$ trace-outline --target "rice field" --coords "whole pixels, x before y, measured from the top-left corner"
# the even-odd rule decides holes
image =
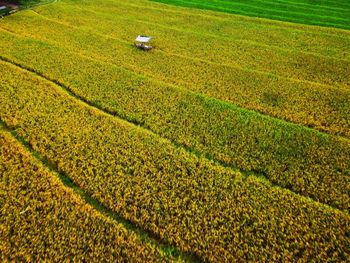
[[[235,1],[219,1],[216,9],[201,1],[167,1],[170,5],[152,1],[108,0],[104,2],[64,0],[21,11],[0,21],[0,186],[1,192],[0,253],[3,260],[80,260],[175,261],[195,262],[200,261],[348,261],[350,256],[350,31],[346,31],[346,21],[338,28],[307,25],[296,15],[294,23],[243,16],[250,14],[218,9],[236,7]],[[132,45],[138,33],[152,36],[154,49],[149,52],[140,51]],[[329,0],[315,7],[315,17],[321,10],[336,9]],[[336,14],[340,14],[349,11],[345,1]],[[312,7],[300,0],[294,5]],[[281,1],[276,7],[293,3]],[[262,3],[252,0],[249,6]]]

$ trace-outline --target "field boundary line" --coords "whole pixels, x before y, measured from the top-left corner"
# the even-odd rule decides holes
[[[64,171],[60,171],[57,166],[41,154],[32,148],[30,144],[4,121],[0,117],[0,130],[10,133],[12,137],[16,139],[29,154],[44,165],[53,175],[57,176],[61,183],[66,187],[70,189],[94,210],[120,224],[128,230],[134,233],[142,243],[148,244],[158,250],[162,254],[169,258],[177,261],[194,262],[198,262],[201,260],[191,253],[181,251],[180,249],[175,246],[169,244],[165,241],[159,238],[157,235],[138,226],[130,220],[126,219],[118,213],[105,206],[102,202],[95,198],[88,192],[75,183]]]
[[[56,80],[45,76],[45,75],[30,68],[22,65],[20,63],[14,62],[0,55],[0,60],[13,66],[20,68],[20,69],[35,75],[40,79],[47,81],[57,87],[66,94],[74,100],[83,104],[85,107],[94,109],[101,114],[124,121],[130,125],[138,127],[144,131],[168,142],[177,148],[180,148],[186,151],[186,152],[195,156],[198,158],[204,158],[222,167],[224,167],[240,173],[246,178],[253,176],[257,178],[261,178],[266,181],[273,187],[283,189],[292,193],[301,198],[305,198],[311,200],[311,201],[328,207],[335,210],[348,214],[347,210],[342,210],[330,205],[316,200],[311,197],[302,194],[287,188],[278,185],[270,181],[264,174],[260,174],[255,171],[247,171],[240,168],[236,166],[226,164],[212,157],[193,148],[184,146],[158,134],[136,122],[130,120],[118,114],[104,109],[92,103],[84,98],[80,96],[75,94],[70,88]]]

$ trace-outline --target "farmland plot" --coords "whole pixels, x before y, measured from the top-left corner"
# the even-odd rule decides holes
[[[187,260],[223,261],[240,258],[248,260],[347,259],[349,255],[350,161],[349,51],[350,37],[348,31],[263,20],[232,15],[167,6],[146,1],[114,1],[97,4],[93,1],[65,1],[21,12],[0,22],[0,55],[1,63],[0,118],[18,139],[66,175],[78,186],[109,209],[156,238],[160,242],[179,248]],[[155,49],[145,54],[132,46],[133,39],[139,32],[155,36]],[[147,256],[160,258],[165,254],[143,243]],[[145,15],[141,21],[138,16],[141,11]]]

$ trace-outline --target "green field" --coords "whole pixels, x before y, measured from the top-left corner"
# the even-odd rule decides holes
[[[108,0],[102,2],[65,0],[22,11],[0,20],[0,162],[1,166],[0,193],[6,201],[0,220],[0,250],[6,259],[58,259],[65,255],[78,259],[124,259],[143,261],[234,261],[240,259],[255,261],[322,261],[326,260],[347,261],[350,257],[350,31],[328,27],[312,26],[167,5],[150,1]],[[139,33],[153,36],[154,49],[149,52],[140,51],[132,44]],[[50,232],[62,232],[61,242],[46,242]],[[315,7],[315,17],[322,8],[336,9],[331,2],[323,2]],[[20,217],[11,217],[19,211],[28,212],[28,220],[22,222]],[[83,245],[89,235],[95,235],[95,242]],[[64,240],[78,240],[77,246],[68,246]],[[44,196],[26,205],[37,192]],[[37,221],[41,212],[40,204],[46,217]],[[84,234],[76,230],[85,222]],[[218,4],[231,5],[230,1],[217,1]],[[23,229],[34,229],[27,237]],[[36,229],[36,224],[43,224],[43,230]],[[348,10],[345,3],[337,9]],[[111,243],[115,245],[115,250],[108,248]]]
[[[204,9],[242,15],[246,16],[266,18],[297,23],[350,29],[350,2],[346,0],[268,0],[250,0],[246,1],[232,0],[177,0],[152,0],[152,1],[179,6],[193,8]]]

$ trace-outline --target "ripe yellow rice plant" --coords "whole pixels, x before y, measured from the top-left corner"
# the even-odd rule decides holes
[[[272,27],[268,23],[263,27],[256,29],[257,21],[252,19],[243,23],[247,28],[240,28],[235,16],[223,21],[230,25],[236,31],[223,38],[219,33],[211,34],[204,32],[199,33],[194,27],[190,30],[182,29],[187,23],[171,27],[166,26],[166,20],[169,20],[169,14],[165,10],[162,15],[154,10],[150,11],[144,7],[147,15],[142,21],[135,12],[141,9],[129,5],[125,1],[120,5],[103,9],[103,5],[87,8],[82,5],[62,4],[56,8],[42,8],[35,10],[38,15],[50,23],[77,28],[81,30],[88,30],[92,33],[114,38],[120,41],[133,42],[133,32],[138,30],[158,37],[155,42],[158,49],[169,54],[185,56],[189,59],[199,59],[209,62],[222,64],[236,67],[240,67],[244,70],[255,70],[259,72],[269,73],[298,80],[306,80],[318,83],[339,86],[349,85],[346,68],[349,69],[349,58],[348,47],[350,43],[349,34],[342,30],[334,31],[332,35],[310,27],[304,31],[296,30],[283,23],[280,28]],[[252,40],[253,36],[245,37],[239,37],[241,31],[254,32],[264,39]],[[220,32],[221,20],[208,18],[208,22]],[[280,44],[282,36],[288,47],[284,47]],[[179,21],[183,20],[181,12],[175,17]],[[197,15],[192,19],[202,21],[201,16]],[[323,48],[327,47],[327,53],[317,49]],[[79,24],[76,23],[75,17],[79,17]],[[117,22],[123,26],[112,26]],[[293,40],[299,46],[293,47]],[[274,45],[271,44],[271,39],[275,39]],[[279,33],[282,27],[284,34]],[[100,49],[97,53],[104,53]],[[268,39],[263,38],[265,34]]]
[[[65,19],[63,21],[73,21],[73,16],[79,16],[79,22],[74,25],[92,26],[90,24],[100,25],[106,22],[98,18],[103,15],[103,20],[110,18],[109,30],[108,35],[112,32],[123,32],[121,27],[116,26],[112,26],[113,20],[120,18],[129,19],[131,26],[136,22],[143,21],[138,26],[149,25],[147,30],[151,30],[156,27],[161,27],[166,28],[170,31],[176,29],[201,35],[209,35],[215,37],[225,38],[227,41],[231,40],[230,44],[234,45],[234,40],[239,40],[248,44],[252,42],[282,49],[314,53],[339,58],[349,58],[349,53],[347,49],[349,42],[347,38],[349,35],[348,31],[342,30],[335,30],[331,28],[318,27],[260,19],[251,18],[197,10],[181,9],[163,5],[159,5],[142,0],[135,3],[129,0],[123,1],[108,0],[98,4],[93,1],[76,2],[68,1],[61,2],[56,8],[62,8],[60,13],[56,12],[57,9],[40,7],[36,10],[53,18]],[[128,35],[122,35],[127,38],[132,41],[132,36]],[[93,13],[95,18],[88,15]],[[144,15],[140,19],[140,14]],[[170,33],[168,37],[173,37]],[[76,10],[80,8],[80,12]]]
[[[349,77],[350,64],[346,49],[350,42],[348,34],[340,30],[334,30],[333,35],[339,34],[336,44],[331,41],[326,33],[317,36],[318,41],[322,43],[323,37],[327,39],[326,43],[333,44],[334,53],[341,54],[347,59],[333,58],[323,55],[294,51],[283,52],[265,47],[244,44],[245,48],[222,48],[228,41],[218,42],[216,38],[204,39],[193,35],[186,35],[177,40],[178,32],[173,32],[173,39],[168,39],[169,32],[161,27],[153,27],[149,33],[158,37],[158,48],[151,54],[141,54],[131,47],[133,32],[140,30],[147,31],[148,25],[144,25],[140,22],[134,23],[125,19],[118,20],[118,28],[122,28],[124,32],[117,31],[108,35],[102,30],[109,30],[112,26],[111,16],[100,14],[87,16],[88,21],[84,23],[84,14],[81,20],[82,26],[78,28],[72,20],[55,19],[55,16],[61,16],[70,6],[65,6],[62,2],[62,9],[55,14],[50,11],[47,18],[30,11],[6,22],[3,27],[20,34],[30,36],[104,62],[108,62],[143,74],[154,79],[181,86],[187,89],[272,116],[276,117],[331,133],[349,137],[350,133],[348,118],[349,114]],[[298,29],[289,33],[299,35]],[[41,8],[39,12],[45,13],[46,8]],[[76,15],[85,13],[78,9]],[[194,44],[186,48],[189,42]],[[207,60],[211,56],[217,58]],[[302,30],[300,38],[305,33]],[[299,45],[305,45],[302,40]],[[203,53],[200,59],[198,53]]]
[[[318,260],[346,260],[350,255],[349,246],[350,219],[349,214],[319,203],[272,185],[268,182],[252,176],[247,177],[209,161],[204,158],[200,158],[141,128],[107,114],[80,101],[52,83],[9,64],[0,62],[2,74],[0,96],[0,117],[13,129],[35,150],[56,165],[58,169],[69,175],[77,184],[111,209],[120,213],[126,218],[186,251],[194,253],[203,260],[218,261],[240,259],[255,261],[278,261],[307,260],[311,258]]]
[[[135,262],[156,261],[162,262],[167,260],[155,248],[141,242],[136,235],[111,219],[99,213],[88,206],[70,190],[64,186],[57,177],[32,156],[7,132],[0,129],[0,198],[1,202],[0,221],[0,258],[1,262],[10,261],[64,261],[68,259],[75,261],[114,261],[127,260]]]
[[[3,33],[4,53],[9,57],[14,57],[14,61],[27,65],[44,75],[69,87],[77,96],[102,109],[148,129],[176,143],[198,152],[211,159],[217,160],[223,164],[264,175],[274,183],[319,201],[344,210],[349,210],[349,185],[350,145],[349,140],[316,132],[301,126],[291,124],[258,114],[187,90],[183,88],[152,80],[111,64],[88,58],[80,54],[40,41],[18,37],[8,33]],[[346,94],[339,100],[344,100],[344,109],[348,108]],[[26,46],[32,47],[29,52],[24,50]],[[84,70],[80,69],[84,64]]]

